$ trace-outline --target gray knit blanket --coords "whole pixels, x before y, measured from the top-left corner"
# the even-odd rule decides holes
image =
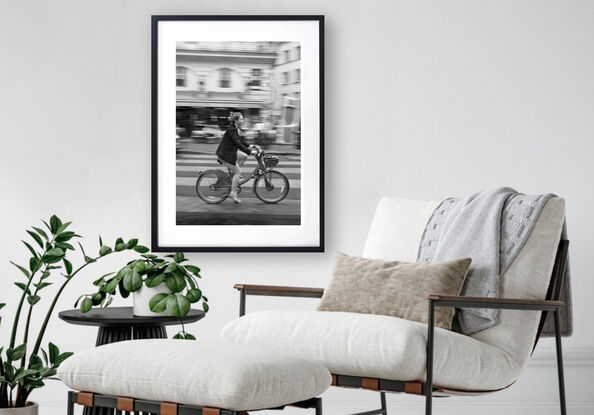
[[[514,260],[528,238],[546,202],[555,195],[550,194],[533,196],[521,194],[510,188],[504,187],[476,193],[463,198],[447,198],[434,211],[425,228],[418,252],[418,261],[443,261],[455,258],[469,257],[473,260],[462,291],[463,296],[490,297],[499,297],[499,277],[504,274]],[[453,329],[469,336],[497,324],[497,309],[475,309],[458,309]],[[569,272],[567,272],[561,294],[567,305],[561,314],[562,330],[566,335],[571,334],[572,328],[569,282]],[[548,320],[543,335],[554,335],[553,328]]]

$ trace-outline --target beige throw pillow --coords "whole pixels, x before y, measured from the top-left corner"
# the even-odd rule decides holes
[[[472,259],[467,258],[444,262],[410,263],[405,262],[377,260],[338,254],[336,261],[332,280],[325,290],[318,308],[319,311],[337,311],[387,315],[424,323],[428,321],[428,294],[452,295],[459,295]],[[435,307],[435,327],[450,329],[455,311],[453,307]]]

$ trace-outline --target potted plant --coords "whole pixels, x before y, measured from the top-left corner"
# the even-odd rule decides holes
[[[184,263],[188,261],[181,252],[160,257],[151,253],[141,252],[141,258],[129,262],[116,273],[107,274],[94,281],[97,291],[93,293],[80,296],[75,306],[80,302],[80,308],[83,313],[87,312],[94,306],[100,306],[105,307],[111,304],[113,297],[118,292],[125,299],[133,292],[134,315],[142,316],[169,315],[181,318],[189,312],[192,303],[201,304],[202,308],[207,313],[209,309],[208,300],[199,288],[200,268],[194,265]],[[193,335],[186,332],[183,323],[181,323],[182,330],[173,337],[177,339],[196,339]]]
[[[90,264],[95,263],[101,258],[119,251],[132,250],[139,252],[147,252],[148,248],[139,245],[136,238],[124,243],[120,237],[114,247],[106,246],[99,237],[99,252],[97,256],[88,256],[80,242],[77,249],[71,242],[81,236],[69,229],[71,222],[63,222],[54,214],[48,222],[43,221],[45,228],[33,227],[27,232],[32,241],[23,243],[31,255],[27,267],[10,261],[25,277],[15,283],[22,291],[14,316],[9,344],[5,347],[0,347],[0,415],[37,415],[38,405],[28,400],[32,391],[44,386],[46,379],[53,379],[60,364],[73,353],[60,351],[58,346],[50,342],[46,349],[42,348],[42,343],[56,304],[68,283]],[[41,298],[42,291],[54,284],[58,287],[46,312],[45,317],[35,337],[31,330],[32,315]],[[76,268],[70,259],[75,252],[79,252],[82,257],[81,264]],[[19,326],[23,324],[21,341],[17,341]]]

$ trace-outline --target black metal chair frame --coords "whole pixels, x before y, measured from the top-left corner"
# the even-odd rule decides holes
[[[174,403],[105,395],[87,392],[80,392],[68,391],[67,415],[74,415],[74,405],[77,404],[92,408],[107,408],[115,410],[116,415],[129,414],[136,414],[151,415],[155,414],[164,415],[247,415],[247,411],[241,411],[199,406],[191,406]],[[281,410],[288,406],[303,408],[311,408],[315,409],[315,415],[322,415],[322,398],[316,397],[307,400],[289,404],[284,406],[273,408],[265,408],[269,410]]]
[[[566,271],[569,241],[564,239],[559,242],[546,300],[498,298],[490,298],[432,295],[428,296],[428,314],[426,356],[426,382],[415,382],[348,376],[337,374],[332,374],[332,386],[358,388],[373,390],[380,392],[381,408],[352,415],[371,415],[380,414],[387,415],[385,392],[414,394],[425,396],[425,415],[432,415],[432,399],[434,395],[449,396],[458,393],[479,395],[495,391],[469,391],[445,389],[433,384],[434,330],[434,317],[435,307],[488,308],[539,311],[543,311],[534,347],[536,346],[549,311],[553,312],[559,389],[560,413],[566,415],[566,406],[561,337],[560,319],[559,314],[564,303],[559,301],[563,279]],[[321,298],[324,292],[323,288],[274,286],[237,284],[233,287],[238,290],[240,296],[239,315],[243,316],[246,312],[246,295],[261,296],[271,296]]]

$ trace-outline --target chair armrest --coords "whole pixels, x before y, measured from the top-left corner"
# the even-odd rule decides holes
[[[463,308],[486,308],[505,309],[553,311],[557,310],[566,304],[562,301],[524,299],[510,298],[496,298],[474,297],[457,296],[435,295],[429,295],[427,299],[436,306],[451,306]]]
[[[294,297],[298,297],[321,298],[323,294],[324,290],[323,288],[305,287],[276,286],[266,285],[234,284],[234,288],[245,293],[247,295],[272,296]]]

